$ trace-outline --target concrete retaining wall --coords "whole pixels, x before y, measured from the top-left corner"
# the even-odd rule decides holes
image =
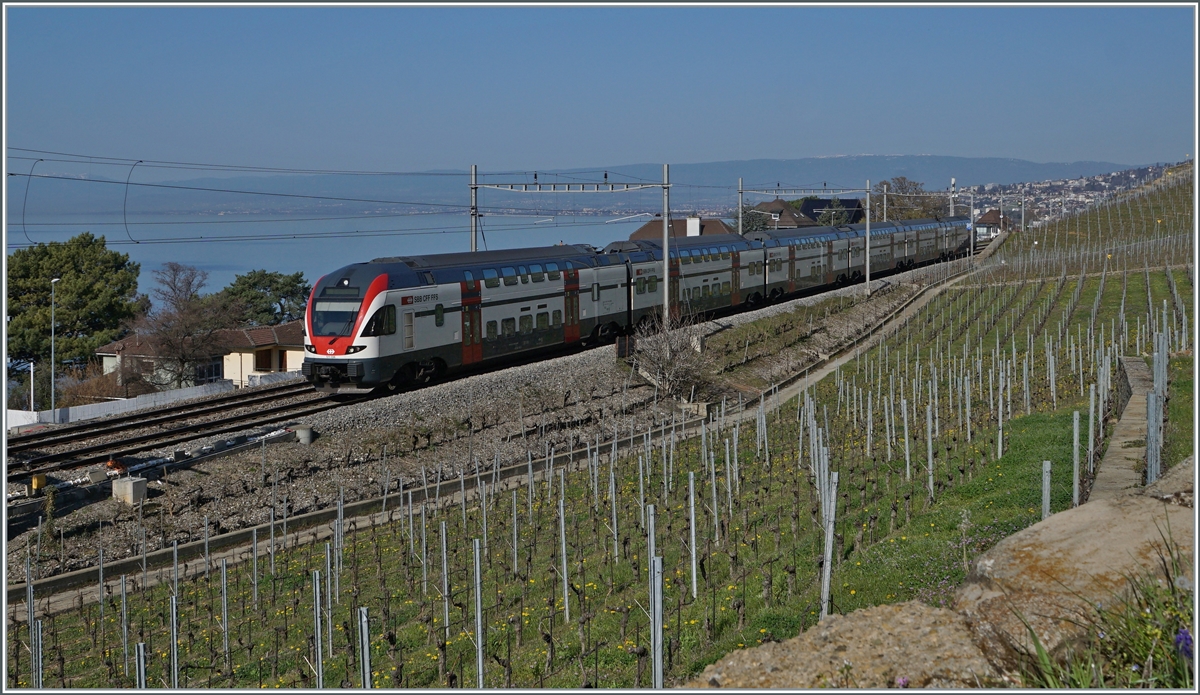
[[[304,375],[298,370],[297,371],[266,373],[268,374],[251,374],[247,376],[247,386],[251,387],[256,386],[301,380]]]
[[[1136,358],[1122,356],[1118,360],[1118,367],[1116,377],[1114,383],[1114,401],[1112,405],[1112,412],[1114,417],[1119,420],[1133,393],[1126,364],[1127,360]]]
[[[234,390],[233,383],[229,380],[221,380],[204,385],[140,395],[134,398],[37,412],[6,410],[7,427],[19,426],[38,423],[51,424],[62,424],[92,419],[154,407],[177,401],[202,397]]]

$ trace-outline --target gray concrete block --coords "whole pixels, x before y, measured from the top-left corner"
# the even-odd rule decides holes
[[[145,478],[139,477],[128,477],[117,479],[113,481],[113,497],[129,505],[135,505],[146,499],[147,487],[147,482]]]
[[[88,472],[89,482],[93,484],[105,481],[108,477],[106,472],[103,470],[92,470]]]
[[[314,434],[312,426],[303,425],[299,425],[292,428],[296,434],[298,443],[307,445],[312,443]]]

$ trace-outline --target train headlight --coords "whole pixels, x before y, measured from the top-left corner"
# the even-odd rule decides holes
[[[360,345],[351,345],[346,350],[346,354],[354,354],[366,349],[366,346]]]
[[[305,344],[304,347],[305,350],[310,353],[314,354],[318,353],[314,345]]]

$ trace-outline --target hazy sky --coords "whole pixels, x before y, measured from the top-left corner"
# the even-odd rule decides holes
[[[1037,161],[1102,160],[1125,163],[1177,161],[1194,152],[1195,16],[1192,7],[767,7],[430,8],[18,7],[5,6],[6,143],[10,146],[119,157],[280,166],[391,170],[480,167],[489,170],[581,167],[640,162],[688,162],[869,153],[1012,157]]]

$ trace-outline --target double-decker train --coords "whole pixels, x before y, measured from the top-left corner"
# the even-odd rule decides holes
[[[662,282],[668,281],[671,316],[685,316],[751,308],[801,292],[856,282],[864,276],[866,232],[864,223],[835,227],[812,227],[733,234],[671,238],[669,249],[669,279],[664,272],[661,241],[617,241],[600,250],[581,244],[493,251],[379,258],[341,268],[318,279],[306,308],[303,374],[319,390],[336,393],[362,393],[380,389],[392,390],[450,372],[552,347],[602,340],[632,331],[642,322],[662,314]],[[971,254],[973,237],[965,217],[874,223],[870,230],[871,272],[877,276]]]

